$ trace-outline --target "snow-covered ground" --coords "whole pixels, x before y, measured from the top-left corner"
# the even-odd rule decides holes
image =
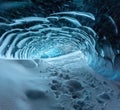
[[[44,60],[5,60],[1,59],[0,62],[0,110],[120,110],[120,86],[111,81],[109,81],[105,79],[97,74],[95,74],[93,70],[87,65],[85,58],[81,54],[81,52],[76,52],[76,53],[61,57],[52,59]],[[83,57],[78,57],[78,56],[82,56]]]

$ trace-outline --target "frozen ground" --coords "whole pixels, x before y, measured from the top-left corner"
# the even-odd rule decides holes
[[[120,110],[120,85],[116,84],[115,82],[109,81],[98,75],[94,73],[94,71],[87,65],[84,57],[78,58],[81,54],[80,52],[77,52],[73,54],[69,54],[68,56],[60,57],[56,59],[49,59],[45,61],[41,60],[0,60],[0,110]],[[74,61],[73,59],[74,56]]]

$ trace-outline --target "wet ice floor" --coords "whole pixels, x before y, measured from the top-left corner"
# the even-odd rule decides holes
[[[1,63],[0,70],[0,105],[0,110],[119,110],[120,106],[120,86],[111,81],[109,81],[98,75],[94,73],[94,71],[87,65],[85,60],[84,57],[78,58],[77,56],[81,54],[80,52],[76,52],[76,53],[67,56],[61,57],[58,59],[53,59],[55,60],[50,59],[46,61],[40,60],[0,60],[0,65]],[[72,60],[73,55],[76,59]],[[78,67],[79,64],[79,69]]]

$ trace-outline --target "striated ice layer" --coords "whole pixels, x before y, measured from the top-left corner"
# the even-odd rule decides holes
[[[48,17],[44,18],[40,17],[30,17],[18,19],[8,24],[4,24],[11,28],[2,35],[0,39],[0,58],[15,59],[33,59],[48,58],[52,58],[64,55],[78,51],[81,51],[89,61],[91,58],[95,53],[95,43],[96,33],[89,27],[85,25],[88,25],[84,22],[84,19],[88,19],[89,21],[93,21],[95,20],[94,16],[90,13],[84,12],[59,12],[61,13],[56,13],[52,14]]]

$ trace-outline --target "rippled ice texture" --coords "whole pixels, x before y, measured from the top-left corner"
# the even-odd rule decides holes
[[[97,52],[95,48],[97,43],[98,37],[94,30],[91,28],[91,24],[95,21],[95,18],[93,14],[86,12],[80,12],[72,11],[70,12],[64,12],[54,13],[52,14],[47,17],[28,17],[19,19],[15,19],[8,23],[4,22],[1,28],[5,27],[5,31],[2,35],[0,39],[0,58],[5,59],[45,59],[58,58],[61,56],[67,55],[75,52],[80,51],[81,52],[81,56],[77,56],[79,57],[84,56],[84,58],[89,65],[98,73],[110,79],[114,79],[120,76],[118,76],[119,71],[115,71],[113,67],[114,54],[112,49],[111,48],[111,47],[104,46],[104,49],[101,49],[101,47],[97,48]],[[104,56],[106,56],[110,59],[105,59]],[[97,53],[98,50],[101,53]]]
[[[95,39],[96,35],[94,31],[89,27],[84,25],[83,23],[82,25],[80,20],[85,18],[91,20],[95,20],[94,16],[92,14],[84,12],[59,12],[61,13],[56,13],[52,14],[48,17],[44,18],[38,17],[29,17],[15,20],[14,19],[12,23],[8,24],[3,24],[6,25],[12,28],[8,30],[8,31],[4,33],[0,39],[0,45],[1,43],[0,52],[0,56],[1,58],[16,59],[32,59],[47,58],[51,58],[71,53],[79,50],[81,51],[88,57],[95,53]]]

